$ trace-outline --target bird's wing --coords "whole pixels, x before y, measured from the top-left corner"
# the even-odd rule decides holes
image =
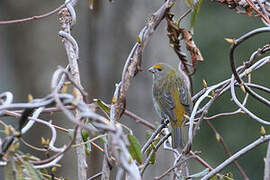
[[[160,105],[163,110],[164,110],[166,115],[170,117],[169,118],[175,121],[176,121],[176,117],[174,112],[175,104],[175,103],[172,96],[169,92],[167,92],[163,94],[160,98]]]
[[[191,99],[188,88],[187,88],[182,87],[178,89],[181,102],[185,107],[186,109],[187,114],[190,115],[192,110],[192,104]]]

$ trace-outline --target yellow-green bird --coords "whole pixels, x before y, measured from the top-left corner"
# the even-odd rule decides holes
[[[179,71],[164,63],[158,63],[149,68],[148,70],[153,73],[153,80],[152,91],[154,107],[158,114],[163,120],[168,119],[170,120],[171,127],[172,145],[173,148],[178,148],[182,149],[184,145],[184,132],[185,114],[189,116],[192,110],[192,103],[190,91],[190,84],[186,74],[181,69]]]

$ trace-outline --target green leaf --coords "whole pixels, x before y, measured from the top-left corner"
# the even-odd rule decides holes
[[[154,152],[150,160],[150,163],[153,164],[155,163],[156,157],[156,152]]]
[[[193,5],[193,0],[185,0],[185,2],[187,5],[187,6],[191,8]]]
[[[93,101],[97,103],[99,107],[105,111],[105,112],[109,113],[111,108],[104,102],[102,100],[98,99],[94,99]]]
[[[222,180],[233,180],[233,175],[230,171],[229,173],[227,173],[223,176]]]
[[[5,176],[5,180],[9,180],[16,179],[16,176],[15,178],[12,172],[12,166],[10,161],[8,161],[6,166],[5,167],[5,172],[4,170]]]
[[[26,161],[20,160],[21,161],[16,161],[13,163],[14,160],[10,159],[12,160],[8,161],[6,166],[5,167],[5,180],[13,180],[11,179],[22,180],[28,179],[37,180],[42,180],[43,178],[39,170],[35,169],[32,164],[31,164]],[[13,164],[15,165],[12,165]]]
[[[149,139],[151,136],[152,132],[153,131],[149,130],[144,131],[146,132],[145,136],[146,134],[146,139]]]
[[[68,129],[68,135],[72,140],[74,133],[74,129]]]
[[[233,178],[233,174],[230,172],[225,175],[229,177],[229,178]]]
[[[218,178],[216,174],[215,176],[214,176],[208,180],[218,180]]]
[[[21,162],[16,162],[16,166],[15,164],[16,168],[16,180],[24,180],[25,179],[24,176],[23,170],[21,164],[22,166]]]
[[[105,137],[100,137],[98,140],[103,143],[105,143],[103,144],[107,143],[107,138]]]
[[[81,129],[81,133],[83,141],[86,142],[90,140],[90,137],[89,132],[83,129],[82,131]],[[87,143],[86,145],[85,143],[85,151],[86,155],[90,155],[91,149],[91,143]]]
[[[130,134],[128,134],[128,138],[130,145],[129,143],[128,149],[133,159],[134,159],[139,163],[141,164],[142,162],[142,158],[141,147],[139,142],[136,138],[136,137]]]
[[[81,133],[82,137],[84,142],[88,141],[89,137],[89,132],[83,129],[82,128]]]
[[[85,149],[86,155],[90,155],[91,149],[92,151],[91,144],[92,143],[88,143],[86,144],[85,145]],[[89,141],[90,139],[90,137],[87,137],[86,141]]]
[[[156,159],[156,152],[154,152],[149,162],[150,164],[154,164]],[[154,148],[154,146],[152,143],[151,146],[147,149],[146,153],[148,157]]]
[[[194,6],[193,11],[191,17],[190,28],[192,32],[195,25],[195,22],[198,16],[202,2],[204,0],[198,0],[196,4]]]
[[[24,171],[25,177],[29,178],[33,180],[43,180],[43,176],[41,175],[40,171],[34,168],[33,165],[26,161],[23,161],[23,166],[25,170]]]
[[[49,174],[48,169],[40,169],[40,172],[44,174],[48,174],[48,172]]]
[[[160,140],[160,136],[158,136],[158,137],[154,139],[153,144],[152,142],[151,147],[150,145],[146,151],[147,156],[149,156],[152,151],[154,150],[155,146],[156,145],[157,145]],[[150,163],[153,164],[155,163],[156,157],[156,152],[154,152],[150,160]]]

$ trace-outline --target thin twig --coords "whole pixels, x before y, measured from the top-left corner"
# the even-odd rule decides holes
[[[61,9],[65,7],[70,1],[71,1],[73,0],[69,0],[69,1],[63,4],[57,8],[52,11],[49,12],[42,15],[39,15],[26,18],[18,19],[14,20],[0,21],[0,25],[12,24],[21,23],[27,22],[29,21],[42,19],[50,16],[51,15],[55,14],[56,13]]]
[[[31,148],[37,151],[43,152],[47,152],[48,150],[49,149],[43,148],[39,148],[32,145],[26,142],[23,138],[19,138],[22,143]]]
[[[245,154],[249,151],[261,144],[265,142],[270,140],[270,135],[267,135],[263,136],[258,139],[237,152],[238,153],[233,154],[230,158],[227,159],[222,163],[214,169],[211,171],[205,176],[200,180],[206,180],[210,178],[220,171],[225,167],[231,163],[236,159]]]
[[[76,126],[74,130],[74,135],[71,141],[65,148],[63,151],[56,154],[47,159],[38,161],[30,161],[32,164],[37,165],[42,165],[48,163],[49,163],[54,160],[60,156],[62,156],[71,146],[75,141],[75,137],[77,133],[78,126]]]
[[[171,167],[163,173],[161,173],[163,174],[159,176],[154,178],[154,179],[159,180],[163,178],[167,175],[177,167],[184,163],[185,162],[191,159],[192,158],[196,157],[194,156],[189,156],[189,157],[185,159],[178,162],[178,163]]]
[[[151,128],[149,129],[155,130],[156,128],[155,126],[144,119],[140,117],[134,113],[130,111],[126,110],[125,110],[124,114],[132,118],[132,119],[136,120],[136,123],[139,123],[145,125],[145,126]]]
[[[213,125],[209,120],[206,120],[207,123],[210,128],[214,133],[216,137],[217,141],[221,143],[224,149],[226,154],[230,157],[232,156],[232,153],[230,151],[223,138]],[[233,163],[239,171],[243,178],[243,179],[248,180],[250,179],[248,177],[242,168],[237,161],[238,160],[234,160]]]
[[[87,179],[87,180],[91,180],[95,179],[103,174],[103,172],[100,172],[98,173]]]
[[[169,121],[166,121],[166,124],[165,122],[160,125],[152,134],[145,144],[144,145],[141,150],[142,153],[145,153],[147,149],[153,141],[158,134],[162,131],[162,129],[166,127]]]
[[[264,160],[265,164],[264,173],[264,180],[269,180],[270,178],[270,143],[268,143],[268,145],[266,157]]]
[[[154,154],[155,153],[156,153],[159,148],[171,135],[171,133],[169,133],[161,139],[157,144],[158,145],[154,146],[153,150],[151,152],[148,156],[146,160],[143,164],[143,167],[141,171],[141,175],[143,175],[150,162],[151,159]]]
[[[251,0],[244,0],[249,4],[250,8],[251,6],[253,10],[254,9],[264,20],[266,22],[269,24],[270,24],[270,22],[269,17],[265,16],[261,11],[259,11]]]

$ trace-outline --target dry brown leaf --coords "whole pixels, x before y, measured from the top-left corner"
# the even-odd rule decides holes
[[[184,29],[181,29],[181,32],[184,39],[186,45],[186,49],[190,52],[192,63],[194,65],[195,65],[197,61],[203,61],[203,58],[200,51],[197,47],[194,41],[193,42],[192,36],[190,32]]]

